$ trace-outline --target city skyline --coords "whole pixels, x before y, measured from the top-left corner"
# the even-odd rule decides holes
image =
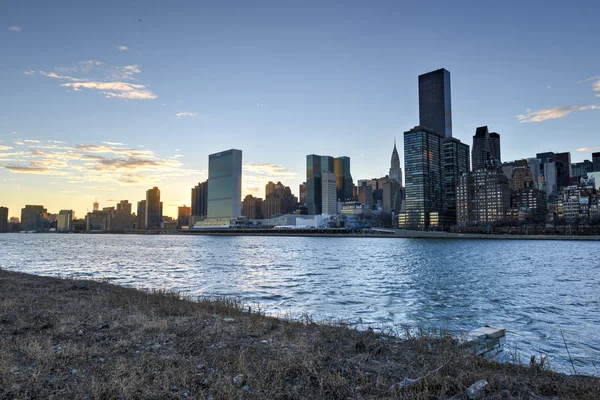
[[[0,17],[0,40],[6,55],[1,83],[9,95],[0,100],[0,202],[14,217],[27,204],[40,204],[53,213],[70,208],[81,218],[97,198],[104,208],[127,198],[133,205],[145,198],[146,189],[159,186],[167,215],[177,216],[177,207],[190,202],[189,189],[208,178],[207,155],[228,147],[244,150],[242,198],[249,193],[260,197],[267,181],[280,181],[294,190],[305,180],[305,154],[326,154],[351,157],[354,180],[385,176],[389,167],[387,159],[394,138],[398,139],[398,152],[403,155],[402,133],[419,123],[416,76],[442,67],[452,72],[452,112],[453,136],[468,144],[477,127],[487,125],[503,135],[503,161],[532,157],[541,152],[571,153],[572,163],[590,159],[598,147],[600,77],[594,40],[593,5],[567,9],[549,6],[542,13],[533,5],[519,5],[519,15],[512,14],[515,3],[482,7],[443,4],[426,10],[416,5],[381,4],[378,8],[355,5],[344,9],[346,18],[339,18],[340,6],[324,4],[315,15],[316,4],[295,5],[293,16],[283,4],[238,5],[232,13],[225,4],[203,7],[190,3],[187,11],[164,10],[144,5],[122,5],[116,17],[109,6],[76,5],[66,13],[56,13],[55,6],[40,4],[36,13],[23,2],[6,2]],[[426,33],[415,30],[422,15],[431,12],[432,29]],[[503,35],[496,35],[493,28],[525,20]],[[225,28],[211,21],[225,20]],[[396,24],[401,15],[405,25]]]

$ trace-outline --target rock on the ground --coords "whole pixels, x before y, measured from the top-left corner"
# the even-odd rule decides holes
[[[469,387],[466,392],[467,398],[471,400],[480,398],[482,396],[486,389],[489,385],[487,381],[482,379],[476,382]]]
[[[233,378],[233,384],[240,387],[243,386],[245,382],[245,378],[246,378],[244,374],[239,374]]]

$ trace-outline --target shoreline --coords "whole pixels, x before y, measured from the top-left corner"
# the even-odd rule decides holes
[[[486,380],[485,398],[600,398],[600,378],[549,372],[544,361],[535,360],[529,365],[501,364],[477,357],[444,333],[427,333],[400,338],[371,330],[361,331],[340,325],[314,323],[308,315],[300,321],[271,317],[249,310],[241,301],[233,299],[203,299],[191,301],[171,292],[149,292],[96,281],[46,277],[4,270],[0,272],[0,398],[195,398],[341,398],[466,398],[466,388],[481,380]]]
[[[36,232],[36,234],[102,234],[153,235],[186,235],[191,236],[195,235],[208,236],[259,236],[290,237],[333,237],[356,238],[377,238],[400,239],[439,239],[462,240],[506,240],[583,241],[600,241],[600,235],[579,235],[517,234],[486,234],[435,232],[400,230],[385,232],[353,233],[344,230],[336,231],[332,229],[314,230],[284,230],[262,229],[205,229],[203,230],[188,230],[166,231],[157,230],[149,231],[94,232]]]

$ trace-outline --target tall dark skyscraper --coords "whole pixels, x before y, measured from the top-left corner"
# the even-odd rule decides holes
[[[571,184],[572,171],[571,158],[570,152],[557,153],[551,152],[547,152],[543,153],[537,153],[536,158],[541,160],[543,168],[545,169],[545,164],[550,163],[554,163],[556,170],[556,189],[558,190]]]
[[[353,194],[352,192],[353,188],[353,180],[350,171],[350,158],[345,156],[334,158],[334,172],[336,176],[336,193],[337,201],[348,201],[352,200]]]
[[[557,171],[557,185],[561,188],[571,185],[572,170],[571,157],[570,152],[565,152],[561,153],[555,153],[555,159]]]
[[[600,152],[599,152],[592,153],[593,172],[600,172]]]
[[[7,207],[0,207],[0,233],[3,233],[8,232],[8,211],[9,211]]]
[[[207,206],[208,202],[207,198],[208,190],[208,180],[203,182],[199,182],[198,185],[191,190],[191,215],[198,217],[207,217]]]
[[[425,127],[418,126],[404,133],[405,194],[406,192],[405,213],[399,213],[399,226],[412,229],[426,229],[432,226],[438,226],[443,208],[443,181],[442,177],[443,145],[444,138],[441,134]]]
[[[322,214],[322,174],[325,172],[334,173],[334,162],[333,157],[312,154],[307,156],[306,201],[306,203],[309,215],[317,215]]]
[[[137,229],[146,229],[146,200],[142,200],[137,203],[137,218],[138,222]]]
[[[444,198],[443,205],[444,212],[443,217],[443,225],[448,226],[456,223],[456,199],[457,201],[456,191],[460,176],[470,172],[470,149],[468,145],[455,138],[445,138],[443,145],[443,169],[442,173]]]
[[[451,89],[450,78],[450,72],[442,68],[425,74],[419,75],[418,79],[419,85],[419,125],[434,131],[444,137],[452,137]]]
[[[500,134],[493,132],[490,133],[487,126],[477,127],[473,140],[472,155],[471,159],[472,163],[472,169],[493,165],[499,166],[501,164],[500,141]]]
[[[160,191],[156,186],[151,189],[147,190],[146,194],[145,223],[145,229],[157,229],[161,228],[162,218],[162,204],[160,201]]]

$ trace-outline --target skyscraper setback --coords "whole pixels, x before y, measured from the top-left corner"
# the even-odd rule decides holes
[[[396,146],[396,140],[394,140],[394,147],[392,153],[390,166],[389,173],[389,177],[397,182],[401,184],[402,182],[402,170],[400,166],[400,160],[398,152]]]
[[[344,156],[336,158],[329,156],[324,156],[313,154],[307,155],[306,186],[306,204],[309,215],[329,214],[336,213],[332,211],[337,208],[334,204],[338,201],[347,201],[353,199],[353,181],[350,172],[350,158]],[[331,174],[326,176],[326,181],[324,181],[325,174]],[[333,181],[333,191],[331,187]]]
[[[419,125],[435,132],[444,137],[452,137],[451,89],[450,80],[450,72],[443,68],[425,74],[419,75],[418,79],[419,91]]]
[[[472,163],[472,169],[484,167],[491,165],[499,166],[501,164],[500,143],[500,135],[494,132],[490,133],[487,126],[477,127],[473,140],[472,155],[471,159]]]

